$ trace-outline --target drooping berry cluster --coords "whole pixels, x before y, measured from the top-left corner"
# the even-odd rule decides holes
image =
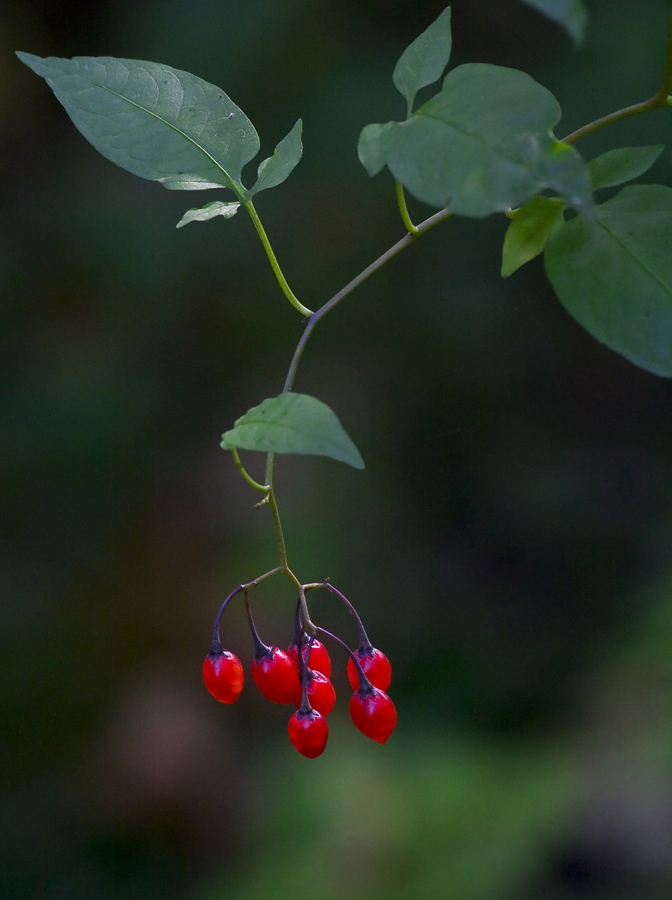
[[[219,625],[224,609],[233,596],[243,590],[255,654],[251,664],[252,677],[261,694],[273,703],[294,705],[298,708],[289,721],[288,730],[291,743],[305,757],[314,758],[322,754],[326,746],[329,732],[327,718],[335,705],[336,695],[330,679],[332,664],[327,648],[316,636],[317,631],[342,645],[349,655],[347,673],[353,692],[350,702],[350,712],[353,723],[366,736],[379,743],[385,743],[396,725],[397,714],[393,702],[386,693],[391,681],[391,667],[388,658],[370,643],[359,617],[351,603],[327,582],[313,587],[325,587],[344,601],[355,618],[359,631],[359,648],[354,652],[339,638],[322,628],[302,623],[302,603],[297,604],[294,639],[285,652],[277,646],[266,645],[260,638],[253,620],[246,586],[241,585],[225,600],[216,618],[211,649],[203,664],[203,676],[206,687],[218,701],[230,704],[236,701],[243,688],[244,672],[239,659],[222,645],[219,635]]]

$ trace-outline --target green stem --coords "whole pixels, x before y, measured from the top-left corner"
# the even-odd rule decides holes
[[[395,185],[397,200],[401,216],[404,224],[410,234],[418,234],[418,228],[413,223],[410,217],[407,206],[403,186],[399,181],[395,180]]]
[[[431,228],[451,215],[447,210],[441,210],[417,226],[415,233],[408,233],[399,241],[364,270],[308,318],[303,333],[294,353],[283,388],[283,392],[291,391],[299,362],[306,344],[317,323],[343,299],[371,275],[400,252],[413,243],[423,234]]]
[[[244,468],[237,452],[237,448],[233,447],[232,450],[232,454],[235,462],[244,479],[254,488],[265,493],[269,492],[270,487],[269,483],[262,485],[255,481]]]
[[[657,94],[649,99],[606,115],[576,130],[562,139],[562,143],[566,143],[571,144],[584,137],[606,126],[631,116],[651,111],[666,105],[666,98],[660,102]]]
[[[251,200],[243,200],[242,203],[247,210],[254,224],[267,255],[274,273],[283,292],[291,304],[300,312],[305,316],[310,316],[313,312],[303,305],[293,293],[283,274],[262,224]]]
[[[664,71],[661,86],[654,96],[649,99],[613,112],[581,127],[562,139],[563,143],[572,143],[606,126],[631,116],[648,112],[669,105],[668,96],[672,90],[672,17],[668,32],[668,36]]]

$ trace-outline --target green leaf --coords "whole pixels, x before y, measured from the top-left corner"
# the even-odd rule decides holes
[[[193,75],[170,67],[149,62],[101,57],[78,57],[71,60],[52,58],[42,59],[27,53],[17,53],[20,59],[46,80],[78,129],[102,155],[123,168],[141,177],[158,181],[169,189],[195,190],[226,187],[242,196],[241,170],[259,151],[259,138],[251,122],[223,91]]]
[[[584,0],[521,0],[563,27],[578,46],[584,40],[588,19],[588,12]]]
[[[465,64],[447,73],[441,91],[404,122],[366,127],[360,136],[359,155],[370,174],[378,171],[382,159],[397,180],[422,202],[466,216],[480,217],[522,205],[531,197],[548,190],[561,195],[570,206],[588,211],[593,203],[587,166],[575,149],[556,140],[550,132],[560,119],[561,110],[553,95],[529,76],[517,70],[484,64]]]
[[[546,272],[562,304],[594,337],[642,368],[659,375],[672,376],[672,189],[658,185],[634,185],[625,188],[614,198],[598,207],[594,219],[577,216],[549,239],[545,254]]]
[[[418,90],[438,80],[449,62],[452,47],[451,24],[451,10],[448,6],[431,25],[417,38],[412,42],[399,59],[393,74],[393,82],[402,95],[406,98],[408,106],[408,116],[412,111],[413,103]]]
[[[364,468],[364,463],[358,450],[342,427],[334,412],[324,403],[308,395],[287,392],[276,397],[265,400],[236,421],[235,427],[224,434],[221,445],[226,450],[236,447],[242,449],[266,452],[316,455],[327,456],[346,463],[358,469]]]
[[[385,143],[386,137],[392,130],[396,123],[390,122],[385,125],[371,124],[363,128],[358,143],[358,154],[360,161],[371,177],[378,174],[386,164],[386,150]]]
[[[228,219],[235,215],[241,203],[233,202],[213,201],[206,204],[201,208],[192,208],[186,212],[175,227],[180,228],[191,222],[198,221],[206,221],[218,216],[221,216]]]
[[[272,157],[266,158],[258,167],[258,178],[255,184],[247,193],[247,197],[251,199],[257,192],[276,186],[284,182],[301,159],[303,150],[301,138],[302,130],[302,121],[299,119],[288,135],[278,144]]]
[[[664,150],[665,145],[654,145],[642,147],[624,148],[611,150],[592,160],[589,164],[589,169],[593,190],[616,186],[637,178],[649,169]]]
[[[542,253],[550,236],[564,224],[563,213],[567,205],[558,198],[536,196],[527,201],[518,211],[508,226],[503,245],[502,277],[508,277],[524,264]]]

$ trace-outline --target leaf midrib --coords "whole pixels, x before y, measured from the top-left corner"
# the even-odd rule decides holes
[[[615,243],[619,245],[628,256],[632,258],[639,267],[650,276],[652,280],[658,284],[668,296],[672,296],[672,289],[638,256],[607,226],[603,220],[597,218],[597,222]]]
[[[226,177],[230,182],[235,192],[242,201],[244,198],[245,189],[242,183],[237,182],[217,160],[200,144],[193,138],[184,131],[166,119],[105,85],[94,82],[87,82],[88,85],[98,87],[119,98],[164,124],[184,137],[195,147],[203,153]],[[144,70],[152,78],[160,93],[160,88],[156,81],[148,70]],[[224,188],[228,186],[223,185]]]

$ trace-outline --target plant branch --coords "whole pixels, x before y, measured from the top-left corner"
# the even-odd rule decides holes
[[[313,330],[320,320],[329,312],[343,299],[371,275],[400,252],[413,243],[423,234],[431,228],[451,215],[448,211],[444,209],[433,215],[417,226],[416,233],[409,233],[371,264],[308,318],[303,333],[294,353],[283,388],[283,393],[291,390],[299,363],[306,344]]]
[[[305,316],[310,316],[313,312],[303,305],[294,294],[284,276],[278,262],[262,224],[251,200],[243,200],[242,202],[249,214],[255,226],[265,250],[276,278],[283,292],[291,304],[300,312]]]
[[[672,18],[668,34],[665,64],[662,82],[658,91],[649,99],[629,106],[606,115],[581,127],[562,139],[562,142],[571,144],[584,137],[606,126],[631,116],[651,111],[669,105],[668,97],[672,89]]]

